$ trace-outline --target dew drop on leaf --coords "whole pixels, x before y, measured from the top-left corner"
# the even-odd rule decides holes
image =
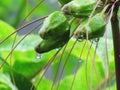
[[[60,50],[58,49],[60,48],[56,48],[56,51]]]
[[[99,40],[99,38],[94,38],[93,41],[98,42]]]
[[[42,54],[36,53],[36,59],[41,59],[42,58]]]
[[[82,42],[84,40],[82,39],[78,39],[79,42]]]
[[[81,63],[82,61],[82,59],[80,59],[79,58],[78,63]]]
[[[82,61],[83,60],[79,60],[78,63],[81,63]]]

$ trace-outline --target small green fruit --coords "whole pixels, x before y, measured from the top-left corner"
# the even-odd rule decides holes
[[[80,18],[87,17],[91,14],[91,13],[93,9],[96,4],[96,1],[94,0],[74,0],[68,3],[63,6],[62,11],[67,15],[74,15],[72,16]]]
[[[59,48],[66,44],[66,43],[69,39],[69,37],[70,31],[66,31],[63,35],[58,38],[60,39],[55,38],[57,39],[54,39],[42,40],[38,46],[36,46],[35,51],[38,53],[43,53],[47,52],[56,48]]]
[[[54,39],[59,38],[62,34],[63,36],[64,32],[69,31],[69,24],[66,17],[65,17],[63,13],[59,11],[56,11],[54,12],[47,17],[44,22],[43,25],[40,30],[39,33],[42,39],[46,39],[44,40],[50,39]]]
[[[80,39],[86,39],[86,32],[88,29],[88,39],[98,38],[103,36],[105,31],[106,23],[104,19],[100,14],[97,14],[91,18],[89,23],[87,27],[87,24],[88,20],[85,20],[79,27],[75,32],[75,36]]]

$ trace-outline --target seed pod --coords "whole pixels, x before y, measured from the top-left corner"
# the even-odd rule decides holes
[[[59,11],[56,11],[54,12],[47,17],[44,22],[43,25],[40,30],[39,33],[42,39],[46,39],[44,40],[50,39],[54,39],[55,37],[55,39],[60,37],[60,36],[64,34],[64,32],[69,31],[69,24],[66,17],[65,17],[63,13]]]
[[[36,46],[35,50],[36,52],[42,54],[40,53],[44,53],[47,52],[56,48],[59,48],[63,46],[69,39],[69,37],[70,31],[66,31],[62,36],[57,39],[56,37],[56,39],[52,39],[42,40],[38,46]]]
[[[66,4],[71,1],[73,0],[58,0],[62,6]]]
[[[80,18],[84,17],[88,17],[91,13],[96,3],[96,1],[94,0],[74,0],[68,3],[63,6],[62,11],[67,15],[74,15],[72,16]]]
[[[86,30],[88,30],[88,39],[98,38],[103,36],[104,35],[106,23],[104,19],[100,14],[97,14],[91,18],[89,23],[87,27],[87,24],[88,20],[85,20],[78,28],[75,32],[76,33],[74,33],[77,38],[82,39],[86,39]]]

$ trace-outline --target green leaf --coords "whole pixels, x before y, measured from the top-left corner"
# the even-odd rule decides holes
[[[14,32],[15,29],[8,24],[3,21],[0,20],[0,41],[1,41],[7,36],[11,33]],[[3,45],[5,47],[6,46],[13,40],[14,36],[12,36],[8,38],[9,39],[4,42],[5,43],[0,44],[0,49]]]
[[[13,90],[17,89],[13,84],[9,76],[9,75],[1,73],[0,74],[0,90]]]
[[[33,86],[34,89],[34,87],[31,82],[25,77],[22,74],[20,74],[17,72],[14,69],[10,68],[10,66],[6,62],[2,68],[3,68],[3,72],[0,73],[4,75],[8,75],[10,77],[7,80],[9,80],[9,82],[8,81],[6,82],[6,80],[3,80],[7,85],[11,85],[12,86],[13,85],[12,82],[10,82],[11,81],[14,79],[15,82],[16,88],[18,88],[19,90],[30,90],[31,87]],[[0,59],[0,63],[2,63],[3,62],[3,59]],[[13,87],[12,88],[13,88]],[[12,89],[13,90],[13,89]]]
[[[35,73],[39,71],[42,67],[42,66],[46,64],[46,63],[50,58],[51,57],[53,56],[50,54],[46,54],[42,55],[42,58],[38,59],[36,58],[36,54],[34,50],[28,50],[26,51],[15,51],[13,55],[14,55],[14,59],[15,59],[14,63],[13,68],[18,71],[18,72],[22,74],[28,78],[33,78]],[[21,56],[22,54],[22,58]]]
[[[29,35],[28,38],[24,39],[20,45],[19,43],[19,45],[15,51],[14,51],[13,55],[14,61],[13,68],[18,71],[18,72],[22,74],[28,78],[30,78],[34,76],[34,72],[35,73],[41,69],[43,65],[47,64],[46,63],[50,58],[51,57],[53,56],[55,52],[53,51],[43,54],[41,58],[37,59],[37,55],[36,57],[37,54],[34,49],[34,48],[36,45],[40,40],[40,38],[36,35]],[[24,66],[24,70],[23,68]],[[34,42],[31,42],[32,41]]]
[[[78,41],[75,45],[69,57],[66,65],[65,66],[63,74],[63,78],[65,78],[65,77],[70,75],[74,73],[77,67],[77,65],[80,61],[81,63],[79,64],[79,68],[80,67],[82,63],[81,61],[85,61],[87,58],[88,48],[89,48],[91,44],[89,41],[88,43],[84,48],[83,53],[82,51],[82,56],[80,59],[80,55],[84,45],[85,41],[81,42]],[[59,65],[59,61],[61,56],[62,50],[61,53],[60,52],[55,60],[53,61],[56,61],[52,63],[52,68],[53,66],[52,70],[53,68],[52,72],[53,74],[52,76],[52,80],[54,80],[58,65],[62,70],[62,68],[66,60],[66,57],[67,59],[69,52],[70,54],[70,49],[71,49],[75,41],[74,39],[71,39],[68,44],[66,48],[65,53],[63,55],[60,66]],[[94,59],[92,59],[94,55],[94,47],[91,47],[90,54],[88,60],[89,61],[90,59],[90,61]],[[96,52],[96,56],[95,61],[101,61],[98,54]],[[56,80],[58,79],[59,73],[60,75],[61,70],[60,71],[59,69],[58,74],[56,78],[57,78]]]
[[[15,70],[23,75],[28,78],[32,78],[34,77],[34,73],[38,72],[42,67],[42,66],[46,64],[46,63],[50,58],[51,57],[53,56],[55,52],[53,51],[52,51],[48,53],[44,53],[46,54],[42,55],[42,58],[38,59],[37,60],[36,56],[37,58],[36,53],[34,49],[35,45],[40,41],[40,38],[36,35],[30,35],[22,41],[14,51],[12,55],[12,59],[13,67]],[[0,53],[3,58],[7,58],[6,57],[11,49],[12,48],[8,48],[7,51],[5,46],[4,45],[2,50],[1,47],[0,48],[1,49],[0,52]],[[8,59],[7,62],[10,63],[9,60],[11,59]],[[23,36],[19,36],[20,39]],[[17,40],[19,40],[18,38]],[[24,66],[24,70],[23,68]]]
[[[95,89],[100,82],[104,79],[105,76],[105,72],[104,74],[102,63],[100,61],[94,62],[95,67],[92,71],[92,62],[90,61],[87,62],[87,66],[88,68],[87,69],[85,68],[86,66],[85,60],[84,62],[79,69],[77,75],[73,86],[73,90],[89,90],[90,88],[90,84],[92,84],[92,88]],[[69,76],[62,80],[60,85],[59,90],[64,90],[62,89],[66,88],[66,90],[70,90],[71,84],[72,86],[72,82],[74,75],[74,74],[70,76]],[[87,73],[87,80],[86,77],[86,71]],[[88,82],[88,87],[87,85]]]
[[[43,78],[42,79],[37,88],[37,90],[50,90],[51,89],[52,81],[48,80],[50,79]],[[36,84],[37,84],[37,82],[33,83]],[[39,80],[38,78],[37,80]]]

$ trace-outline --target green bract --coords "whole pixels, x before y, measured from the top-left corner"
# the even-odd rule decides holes
[[[44,22],[43,25],[40,30],[39,33],[42,39],[43,39],[37,47],[35,48],[36,52],[41,53],[47,52],[53,49],[62,47],[69,39],[70,29],[69,23],[68,23],[67,19],[62,12],[58,11],[56,11],[54,12],[47,17]]]
[[[41,53],[47,52],[53,49],[62,47],[69,39],[69,37],[70,31],[66,31],[61,37],[54,39],[42,40],[39,45],[35,48],[36,52]]]
[[[58,0],[62,6],[66,4],[71,1],[73,0]]]
[[[78,28],[75,32],[75,36],[80,39],[85,39],[86,37],[86,32],[88,29],[88,37],[89,39],[98,38],[104,35],[106,23],[104,19],[100,14],[97,14],[91,18],[89,23],[87,26],[88,20],[85,20]]]
[[[69,25],[67,19],[62,12],[58,11],[56,11],[54,12],[47,17],[44,22],[43,25],[40,30],[39,33],[42,39],[51,39],[55,38],[55,39],[60,37],[60,36],[64,34],[64,32],[68,31],[69,29]]]
[[[72,15],[75,17],[80,17],[78,18],[84,17],[88,17],[91,13],[93,9],[96,4],[96,1],[94,0],[75,0],[73,1],[72,1],[68,3],[63,6],[62,10],[65,14]]]

